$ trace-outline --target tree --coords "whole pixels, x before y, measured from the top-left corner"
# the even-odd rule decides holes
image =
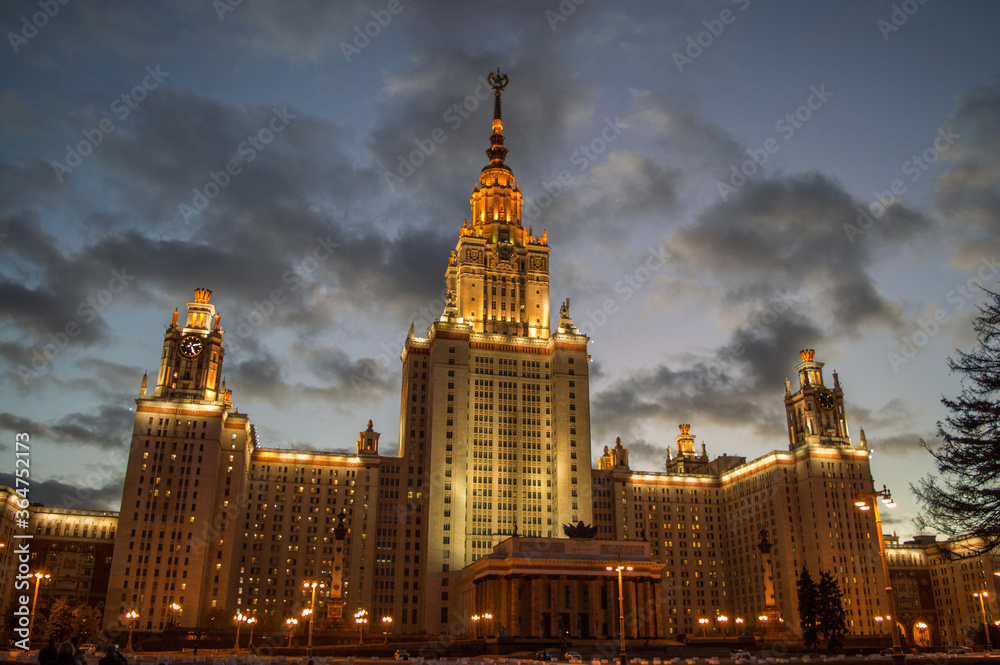
[[[817,614],[819,626],[819,632],[828,640],[827,648],[832,651],[838,650],[844,643],[843,638],[847,631],[846,615],[842,603],[843,594],[838,582],[831,572],[821,571],[818,586],[818,603]]]
[[[818,644],[819,640],[817,625],[819,605],[819,588],[812,578],[806,566],[802,568],[802,572],[796,584],[797,590],[798,607],[804,643],[806,647],[810,648]]]
[[[956,399],[941,398],[950,415],[937,423],[940,446],[934,447],[922,440],[923,445],[934,458],[940,477],[927,476],[911,487],[926,512],[920,517],[921,527],[930,527],[952,537],[964,536],[981,538],[982,544],[969,555],[981,554],[1000,545],[1000,294],[984,289],[989,296],[988,302],[979,307],[979,314],[973,324],[979,343],[979,347],[969,352],[956,351],[957,355],[948,359],[949,370],[963,374],[961,391]]]
[[[62,641],[70,638],[73,634],[73,618],[72,609],[66,601],[61,599],[55,599],[49,607],[45,619],[45,628],[42,632],[42,639],[54,638],[58,641]]]
[[[967,631],[967,636],[971,644],[978,645],[985,645],[985,632],[983,624],[981,622],[978,626],[971,628]],[[991,644],[994,649],[1000,644],[1000,627],[993,624],[989,624],[990,638]]]
[[[89,641],[90,636],[100,632],[101,616],[100,612],[94,607],[87,605],[80,605],[72,609],[71,614],[71,631],[72,635],[77,636]]]

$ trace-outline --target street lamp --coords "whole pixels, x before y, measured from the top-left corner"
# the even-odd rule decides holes
[[[31,619],[29,621],[29,636],[33,627],[33,620],[35,615],[35,611],[39,590],[39,586],[42,579],[48,579],[52,576],[38,572],[37,572],[32,575],[35,579],[35,588],[33,596],[31,615]]]
[[[488,638],[492,636],[492,631],[490,625],[484,623],[484,638]],[[486,613],[482,615],[483,621],[490,621],[493,619],[493,615],[490,613]]]
[[[717,617],[717,621],[722,624],[723,628],[723,632],[724,636],[728,637],[727,626],[728,628],[728,617],[724,615]]]
[[[480,615],[476,614],[471,616],[471,619],[474,625],[474,638],[477,639],[479,638],[479,633],[478,628],[479,622],[481,619]]]
[[[699,618],[699,622],[702,626],[703,630],[703,638],[707,636],[706,632],[707,628],[707,626],[710,621],[708,618]]]
[[[884,485],[882,491],[859,493],[854,505],[861,511],[873,510],[880,557],[885,581],[885,589],[889,602],[889,608],[893,615],[897,615],[894,594],[891,584],[878,504],[879,497],[887,507],[892,508],[896,505],[892,499],[890,492]],[[906,658],[901,648],[901,642],[896,619],[886,617],[891,621],[890,625],[893,651],[892,658],[895,665],[905,665]]]
[[[173,622],[175,625],[179,625],[179,617],[182,611],[182,607],[176,602],[170,605],[170,608],[173,612]]]
[[[921,621],[917,623],[915,627],[921,632],[921,646],[924,646],[923,642],[927,641],[925,632],[928,628],[927,624]]]
[[[623,594],[623,585],[622,570],[633,571],[632,567],[623,565],[619,556],[618,563],[616,567],[606,566],[607,571],[617,571],[618,591],[619,617],[620,649],[620,665],[627,665],[627,657],[625,647],[625,624]]]
[[[383,627],[384,640],[384,644],[388,643],[387,642],[387,637],[389,629],[391,629],[391,625],[393,620],[391,616],[382,616],[381,620]]]
[[[132,610],[124,615],[124,617],[129,623],[129,633],[127,643],[125,650],[127,652],[132,652],[132,636],[135,623],[139,616],[139,612]]]
[[[991,651],[991,644],[988,624],[986,616],[984,599],[989,597],[989,593],[984,591],[973,593],[973,596],[978,598],[980,602],[983,620],[983,623],[985,635],[985,652],[988,653]]]
[[[234,617],[237,626],[236,637],[236,641],[234,647],[234,653],[238,653],[239,649],[239,636],[241,625],[249,618],[238,611]]]
[[[288,618],[285,622],[286,626],[288,630],[288,647],[290,647],[292,640],[292,636],[294,629],[298,624],[298,620],[294,618]]]
[[[359,630],[359,645],[363,645],[363,626],[368,623],[368,614],[366,609],[360,609],[355,613],[354,617]]]
[[[250,627],[250,636],[248,644],[248,648],[252,649],[253,634],[255,625],[257,621],[255,617],[247,617],[246,622]]]
[[[309,623],[307,643],[307,649],[306,658],[311,660],[312,654],[312,641],[314,621],[314,615],[316,592],[317,588],[324,588],[323,583],[306,581],[303,586],[304,589],[311,589],[311,598],[309,610]]]
[[[742,625],[744,622],[743,618],[737,617],[735,620],[735,624],[736,622],[738,636],[742,636]]]

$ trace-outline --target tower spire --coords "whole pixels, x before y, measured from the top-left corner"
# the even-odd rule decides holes
[[[491,166],[502,166],[509,151],[503,145],[504,141],[501,106],[501,92],[507,85],[509,80],[507,76],[501,73],[499,67],[496,73],[489,73],[487,79],[494,91],[495,95],[494,118],[492,124],[491,146],[486,151]]]

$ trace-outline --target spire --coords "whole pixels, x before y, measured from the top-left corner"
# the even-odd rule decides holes
[[[491,71],[487,78],[495,93],[494,118],[492,124],[491,147],[485,151],[490,160],[490,166],[503,166],[508,150],[503,146],[504,140],[501,107],[501,92],[507,85],[509,80],[507,76],[500,73],[499,67],[494,75]]]
[[[141,383],[140,392],[140,396],[147,396],[147,388],[148,372],[144,372]]]

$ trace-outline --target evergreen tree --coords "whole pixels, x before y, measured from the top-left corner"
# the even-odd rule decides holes
[[[819,631],[828,642],[826,647],[832,651],[838,650],[844,643],[843,638],[847,631],[846,615],[842,603],[843,594],[838,582],[831,572],[821,571],[818,586],[818,605],[817,612]]]
[[[980,551],[984,552],[1000,545],[1000,295],[987,290],[990,298],[980,309],[973,325],[980,346],[969,353],[957,351],[957,356],[948,359],[950,371],[963,374],[961,393],[956,399],[941,398],[951,415],[938,423],[939,446],[933,447],[926,442],[921,442],[934,458],[940,477],[927,476],[912,488],[926,512],[920,519],[922,527],[930,527],[951,537],[972,536],[981,538],[983,542]]]
[[[798,609],[800,618],[802,633],[805,646],[810,648],[818,644],[819,640],[817,625],[819,606],[819,588],[812,578],[806,566],[804,566],[796,584],[797,588]]]

